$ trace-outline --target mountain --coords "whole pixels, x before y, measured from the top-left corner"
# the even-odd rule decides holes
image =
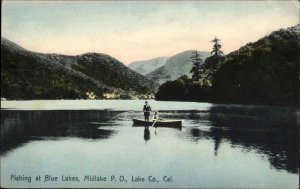
[[[173,82],[168,82],[160,86],[158,93],[156,95],[156,100],[173,100],[196,101],[206,101],[218,103],[258,104],[296,106],[298,97],[297,95],[299,84],[299,78],[300,46],[300,24],[284,29],[277,30],[255,42],[247,44],[236,51],[232,52],[227,55],[216,58],[213,56],[207,58],[203,65],[205,69],[199,81],[192,81],[188,77],[183,77]]]
[[[177,54],[169,58],[164,65],[157,69],[145,75],[147,77],[160,84],[170,80],[174,80],[178,78],[183,75],[186,75],[191,76],[191,75],[190,71],[192,67],[192,63],[190,58],[195,50],[189,50]],[[204,61],[211,54],[208,52],[202,51],[198,51],[201,56]]]
[[[129,64],[128,67],[135,71],[135,72],[139,73],[143,75],[145,75],[164,65],[169,57],[156,57],[158,58],[149,59],[151,60],[136,61]]]
[[[103,98],[104,94],[117,97],[128,97],[136,95],[148,95],[156,91],[159,85],[145,77],[135,72],[116,59],[108,55],[97,53],[88,53],[81,55],[71,56],[56,54],[46,54],[29,51],[21,47],[5,38],[1,38],[1,97],[9,99],[71,99],[86,98],[86,92],[94,92],[98,98]]]

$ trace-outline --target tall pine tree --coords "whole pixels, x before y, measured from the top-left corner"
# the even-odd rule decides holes
[[[216,36],[211,42],[212,42],[214,43],[212,52],[210,53],[216,58],[222,55],[224,53],[220,50],[222,46],[219,42],[220,42],[220,38],[219,40]]]
[[[193,66],[191,70],[190,69],[190,73],[192,73],[192,80],[196,81],[200,79],[200,75],[202,67],[203,60],[202,59],[200,55],[197,51],[192,52],[193,55],[190,57],[193,64]]]

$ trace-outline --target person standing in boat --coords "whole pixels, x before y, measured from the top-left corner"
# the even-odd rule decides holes
[[[145,104],[143,108],[144,113],[145,121],[149,121],[149,118],[151,109],[150,104],[149,106],[147,101],[145,101]]]

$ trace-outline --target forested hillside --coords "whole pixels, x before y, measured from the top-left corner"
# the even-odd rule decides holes
[[[105,94],[113,98],[138,98],[139,96],[148,95],[157,91],[159,85],[144,76],[137,73],[128,68],[119,61],[114,58],[104,54],[96,53],[91,53],[75,56],[71,56],[56,54],[46,54],[29,51],[4,38],[1,38],[1,97],[9,99],[83,99],[87,98],[87,92],[95,94],[97,98],[105,98]]]
[[[196,81],[186,77],[183,77],[173,82],[168,82],[160,87],[159,91],[156,95],[156,99],[161,100],[182,100],[205,101],[224,103],[264,104],[275,105],[296,105],[297,101],[298,81],[298,73],[300,58],[300,43],[300,25],[276,31],[254,43],[250,43],[231,53],[225,56],[211,56],[205,60],[199,81]]]

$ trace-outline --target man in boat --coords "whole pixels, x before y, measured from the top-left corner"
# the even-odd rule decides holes
[[[145,121],[149,121],[149,118],[151,109],[150,104],[149,106],[147,101],[145,101],[145,104],[143,108],[144,113]]]

